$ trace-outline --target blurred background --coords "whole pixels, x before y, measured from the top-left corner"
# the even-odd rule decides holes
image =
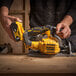
[[[14,1],[11,7],[10,12],[9,14],[20,18],[23,22],[23,25],[24,29],[28,29],[29,27],[29,19],[30,5],[30,0],[14,0]],[[14,41],[10,39],[8,35],[1,25],[0,23],[0,46],[1,46],[5,47],[3,46],[8,45],[9,42],[10,46],[11,48],[12,46],[12,50],[13,54],[20,54],[25,53],[24,49],[25,51],[23,44],[23,42],[22,41],[18,42],[14,42]],[[7,48],[8,48],[8,47],[7,46]],[[6,52],[5,51],[5,53],[6,53]]]

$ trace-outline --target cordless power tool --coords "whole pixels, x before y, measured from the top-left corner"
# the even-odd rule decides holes
[[[59,53],[70,54],[68,55],[72,54],[71,49],[71,43],[66,39],[61,39],[56,33],[56,27],[49,25],[39,27],[35,27],[30,29],[26,31],[23,29],[22,23],[18,22],[15,22],[11,24],[11,28],[13,36],[15,40],[15,41],[19,41],[24,40],[24,44],[26,48],[27,46],[28,50],[31,49],[34,51],[39,51],[44,54],[47,54],[54,55]]]

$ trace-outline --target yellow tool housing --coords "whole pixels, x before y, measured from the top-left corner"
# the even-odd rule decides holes
[[[51,35],[51,30],[48,30],[46,32],[43,32],[42,34],[46,34],[47,35],[47,38],[43,38],[41,41],[31,41],[31,45],[26,45],[26,43],[25,43],[25,50],[27,46],[28,49],[31,48],[32,50],[39,50],[41,52],[45,54],[56,54],[60,52],[59,42],[58,41],[57,38],[54,37],[52,37],[52,35]],[[17,25],[17,30],[13,32],[15,38],[18,37],[20,38],[20,40],[23,40],[24,38],[23,37],[24,32],[27,33],[24,30],[22,25],[22,23],[19,22],[16,22],[16,25]],[[36,29],[34,31],[33,28],[29,30],[27,32],[32,32],[33,29],[33,33],[37,33],[37,31],[39,32],[38,27],[36,32]],[[47,29],[45,28],[45,29]],[[40,27],[39,27],[40,28]],[[25,39],[26,39],[26,38]]]

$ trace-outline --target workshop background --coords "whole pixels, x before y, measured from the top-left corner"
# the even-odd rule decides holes
[[[14,0],[14,1],[11,7],[10,12],[9,14],[20,18],[21,20],[22,18],[24,28],[27,29],[29,28],[29,19],[30,5],[30,0]],[[0,23],[0,44],[2,45],[6,43],[7,45],[9,43],[13,49],[13,54],[20,54],[25,53],[23,43],[22,41],[18,42],[14,42],[14,41],[10,39],[8,35],[1,25]]]
[[[6,73],[76,73],[76,57],[30,57],[31,56],[23,55],[23,54],[25,54],[25,50],[24,50],[23,42],[21,41],[20,42],[14,42],[13,40],[11,40],[6,32],[3,28],[0,23],[0,45],[5,44],[5,43],[8,44],[9,43],[9,46],[11,45],[12,49],[13,49],[13,52],[12,55],[5,55],[5,54],[0,55],[0,73],[4,73],[5,75]],[[14,0],[14,1],[11,7],[10,12],[9,14],[15,16],[19,17],[20,19],[22,19],[23,22],[23,25],[25,29],[29,29],[29,12],[30,12],[30,0]],[[22,55],[17,55],[17,54],[22,54]],[[13,54],[16,54],[16,55],[13,55]],[[10,50],[10,49],[9,49]],[[27,51],[26,51],[27,52]]]

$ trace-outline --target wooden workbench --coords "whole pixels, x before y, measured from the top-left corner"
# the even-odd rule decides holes
[[[76,57],[42,57],[44,58],[40,57],[30,57],[26,55],[0,55],[0,73],[76,73]]]

